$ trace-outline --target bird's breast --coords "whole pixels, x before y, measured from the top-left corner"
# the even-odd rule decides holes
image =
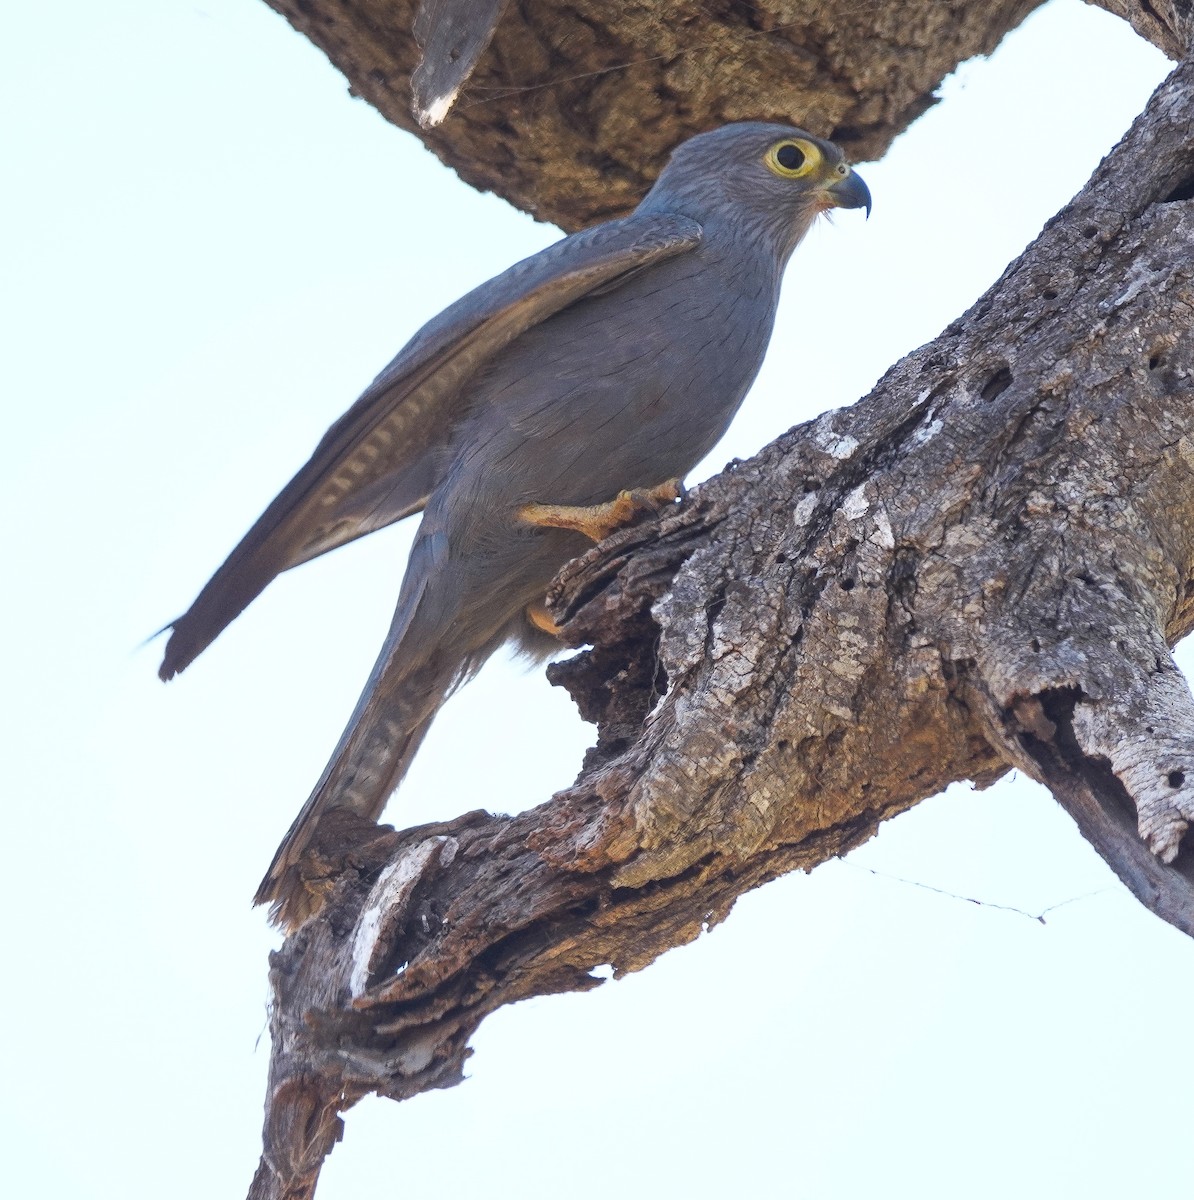
[[[692,254],[643,273],[616,290],[579,302],[521,336],[492,361],[474,385],[470,418],[460,430],[449,485],[463,505],[500,511],[526,502],[590,504],[611,498],[624,488],[644,487],[687,474],[723,434],[760,367],[772,327],[777,293],[777,272],[731,255],[728,262]],[[479,511],[476,522],[487,527],[491,522]]]

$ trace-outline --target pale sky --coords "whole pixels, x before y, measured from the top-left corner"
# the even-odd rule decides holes
[[[2,390],[10,460],[0,485],[9,522],[4,592],[9,890],[3,1107],[8,1195],[135,1200],[242,1196],[256,1166],[268,1049],[266,951],[278,940],[248,898],[334,745],[389,623],[411,528],[381,533],[283,577],[176,683],[160,685],[148,635],[180,611],[325,430],[418,326],[465,290],[559,236],[491,196],[479,196],[359,100],[315,49],[257,0],[73,2],[10,11],[0,81],[5,121]],[[320,1199],[485,1195],[500,1198],[762,1194],[825,1200],[1177,1195],[1188,1192],[1192,1048],[1182,1013],[1194,989],[1194,946],[1129,897],[1043,790],[1017,779],[980,794],[963,784],[896,820],[851,857],[747,895],[724,925],[639,974],[584,995],[525,1002],[486,1021],[464,1086],[402,1104],[371,1100],[354,1109],[321,1181]],[[1168,70],[1161,56],[1103,11],[1059,0],[1015,32],[989,61],[967,64],[881,164],[862,167],[876,208],[818,228],[794,258],[768,363],[732,431],[693,481],[825,409],[854,402],[896,358],[930,338],[974,300],[1087,178]],[[496,659],[443,713],[386,817],[401,824],[540,803],[573,779],[592,731],[542,675]],[[997,905],[1033,913],[1070,899],[1041,923]]]

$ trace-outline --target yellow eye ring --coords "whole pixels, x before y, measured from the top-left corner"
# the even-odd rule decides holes
[[[785,139],[771,146],[764,157],[764,161],[769,170],[778,177],[786,179],[797,179],[811,174],[819,168],[822,162],[822,153],[816,145],[804,139]]]

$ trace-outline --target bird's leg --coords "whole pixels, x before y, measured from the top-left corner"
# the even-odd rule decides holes
[[[595,542],[600,542],[616,529],[628,524],[644,513],[657,513],[665,506],[684,495],[682,483],[677,479],[672,479],[648,489],[623,490],[612,501],[588,506],[575,506],[533,503],[522,506],[517,513],[521,520],[533,525],[565,529],[580,532]]]
[[[629,523],[644,513],[657,513],[666,505],[683,496],[684,490],[680,480],[673,479],[649,489],[623,490],[613,500],[602,504],[587,506],[570,506],[532,503],[519,508],[518,515],[521,520],[534,525],[566,529],[583,533],[595,542],[600,542],[614,530]],[[533,604],[526,607],[525,616],[533,626],[552,636],[560,636],[560,627],[551,617],[545,605]]]

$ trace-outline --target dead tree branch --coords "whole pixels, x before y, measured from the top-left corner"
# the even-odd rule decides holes
[[[478,812],[418,830],[323,826],[328,907],[273,956],[273,1052],[262,1161],[252,1197],[308,1197],[341,1127],[338,1114],[371,1090],[398,1099],[459,1082],[470,1036],[488,1012],[524,997],[597,987],[596,966],[630,973],[723,919],[746,889],[850,850],[887,819],[960,778],[987,784],[1014,765],[1046,783],[1136,895],[1166,920],[1194,935],[1193,855],[1179,844],[1194,810],[1194,702],[1168,650],[1194,623],[1194,61],[1173,73],[1085,188],[972,310],[896,367],[858,404],[792,430],[749,462],[735,464],[655,525],[623,531],[566,570],[554,602],[574,641],[594,648],[553,670],[600,732],[578,781],[545,804],[513,818]]]

